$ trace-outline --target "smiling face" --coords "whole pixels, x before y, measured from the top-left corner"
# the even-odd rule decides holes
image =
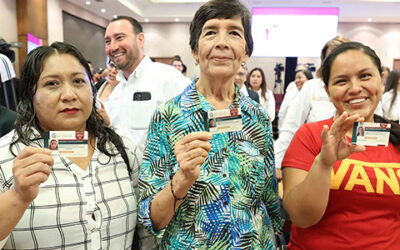
[[[93,98],[88,76],[84,68],[75,57],[68,54],[53,54],[45,61],[42,72],[37,83],[37,89],[33,99],[33,106],[41,128],[46,131],[53,130],[61,130],[84,131],[86,128],[86,123],[92,110]]]
[[[383,80],[376,66],[368,55],[359,50],[349,50],[338,55],[333,62],[330,72],[330,76],[328,86],[328,94],[332,103],[334,104],[339,114],[341,114],[346,110],[350,115],[354,114],[358,114],[366,119],[364,121],[373,122],[373,116],[383,91]]]
[[[246,42],[244,36],[244,31],[240,17],[232,19],[209,19],[204,25],[202,29],[198,44],[198,49],[193,54],[194,59],[199,63],[201,72],[200,77],[205,76],[208,78],[233,78],[237,72],[242,62],[247,61],[247,56],[245,51],[246,47]]]
[[[251,73],[250,78],[250,84],[251,88],[255,91],[257,91],[261,88],[262,82],[262,76],[260,71],[259,70],[255,70]]]
[[[107,77],[108,81],[115,82],[116,80],[117,82],[116,77],[119,71],[115,64],[112,62],[110,62],[107,68],[108,72],[107,70]]]
[[[296,74],[295,78],[295,82],[296,86],[298,89],[299,90],[301,90],[302,86],[303,86],[304,82],[308,80],[306,76],[303,72],[299,71]]]
[[[131,23],[127,20],[118,20],[110,23],[106,29],[105,38],[105,45],[106,53],[119,69],[124,71],[129,75],[133,72],[144,56],[143,51],[144,41],[144,37],[143,33],[135,34],[134,29]]]

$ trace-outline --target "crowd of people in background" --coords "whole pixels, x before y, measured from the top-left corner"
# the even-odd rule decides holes
[[[15,112],[0,104],[0,249],[274,249],[288,245],[286,249],[395,249],[400,239],[399,208],[397,201],[400,187],[396,172],[400,165],[400,72],[384,67],[373,49],[340,35],[327,42],[321,51],[321,66],[315,74],[303,65],[298,65],[293,75],[295,80],[288,84],[282,103],[275,103],[274,93],[268,87],[264,71],[260,66],[248,70],[247,63],[253,52],[250,11],[238,0],[210,0],[198,9],[190,25],[190,48],[200,74],[192,79],[186,77],[187,68],[180,56],[174,56],[169,65],[153,61],[144,51],[145,34],[140,23],[130,16],[117,16],[109,22],[104,34],[105,50],[109,60],[106,67],[94,70],[91,62],[72,45],[60,42],[34,49],[26,57],[21,73],[19,102]],[[66,156],[53,152],[59,150],[61,144],[54,138],[46,149],[48,131],[66,131],[87,132],[87,154],[83,156]],[[363,146],[352,143],[355,136],[364,136],[366,129],[352,130],[360,121],[391,125],[388,147]],[[240,121],[240,128],[220,133],[210,132],[219,126],[213,115],[234,109]],[[4,82],[16,77],[8,58],[0,54],[0,80]],[[291,225],[289,240],[280,238],[285,221]],[[273,140],[273,120],[279,129],[279,139]],[[279,197],[278,182],[284,183]]]

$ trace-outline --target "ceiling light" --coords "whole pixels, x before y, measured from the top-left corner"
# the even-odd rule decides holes
[[[114,15],[113,18],[118,18],[118,15]]]
[[[105,13],[106,11],[105,7],[104,9],[103,7],[101,10],[102,13]]]
[[[174,18],[176,19],[173,21],[178,22],[181,20],[179,18]]]
[[[86,1],[86,5],[90,5],[91,3],[91,1]]]
[[[144,22],[148,23],[146,22],[149,22],[149,20],[150,19],[146,18],[145,17]]]
[[[368,22],[371,22],[372,20],[372,18],[368,18]]]

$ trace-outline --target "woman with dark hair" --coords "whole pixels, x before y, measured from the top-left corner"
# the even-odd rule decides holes
[[[265,107],[270,117],[271,123],[275,118],[275,101],[274,96],[271,90],[267,89],[267,84],[265,79],[265,75],[262,69],[260,68],[255,68],[250,71],[250,72],[248,76],[248,81],[247,79],[248,88],[259,94],[260,104],[264,107]]]
[[[374,113],[383,92],[381,61],[372,49],[360,43],[350,41],[335,48],[324,61],[321,67],[321,72],[329,97],[338,112],[335,116],[327,120],[304,124],[296,133],[287,151],[283,162],[284,206],[292,221],[292,231],[289,249],[398,249],[400,237],[400,225],[398,221],[400,213],[399,181],[395,174],[400,167],[400,125],[391,123],[390,140],[388,147],[352,145],[353,127],[356,122],[376,122],[381,123],[388,122]]]
[[[161,249],[228,249],[232,248],[271,249],[275,247],[274,233],[279,232],[282,224],[280,214],[274,166],[272,132],[267,113],[263,107],[242,94],[233,81],[239,68],[252,54],[253,46],[250,25],[250,12],[237,0],[211,0],[200,7],[190,25],[190,44],[194,58],[200,67],[200,76],[198,80],[191,83],[182,94],[160,106],[156,111],[151,122],[143,162],[140,168],[140,201],[139,220],[147,229],[155,234],[162,234]],[[242,129],[214,134],[205,131],[208,124],[208,113],[225,112],[239,114],[239,109],[242,115],[238,118],[242,125]]]
[[[136,223],[136,215],[137,205],[134,190],[137,180],[138,167],[133,154],[125,145],[134,150],[127,140],[121,138],[111,129],[107,127],[95,107],[95,97],[92,92],[94,88],[89,66],[80,52],[71,45],[57,42],[49,46],[41,46],[29,53],[23,65],[21,77],[22,91],[17,111],[16,130],[0,139],[0,233],[1,247],[8,249],[59,249],[63,248],[96,249],[104,248],[111,249],[126,249],[131,247]],[[87,157],[65,157],[61,155],[52,155],[50,150],[45,148],[43,139],[45,131],[87,131],[89,135]]]
[[[382,101],[383,115],[386,119],[394,121],[399,121],[400,119],[400,98],[398,97],[400,90],[400,72],[395,70],[391,72],[390,72],[387,78],[384,93],[382,97]]]
[[[309,80],[313,79],[313,75],[312,74],[309,70],[304,69],[300,69],[295,72],[295,82],[296,88],[286,93],[280,107],[278,114],[278,127],[279,131],[281,129],[286,117],[287,113],[293,102],[293,101],[301,89],[304,83]]]

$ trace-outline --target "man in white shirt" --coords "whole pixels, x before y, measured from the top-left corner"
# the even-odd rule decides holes
[[[144,54],[143,50],[145,39],[141,26],[134,18],[123,16],[119,16],[111,21],[106,29],[105,38],[105,45],[106,53],[109,57],[120,70],[117,77],[120,82],[109,97],[112,104],[108,106],[111,125],[127,136],[136,143],[139,149],[143,152],[147,136],[147,132],[151,117],[157,106],[181,93],[187,85],[185,78],[180,72],[168,65],[159,63],[152,62],[150,58]]]

